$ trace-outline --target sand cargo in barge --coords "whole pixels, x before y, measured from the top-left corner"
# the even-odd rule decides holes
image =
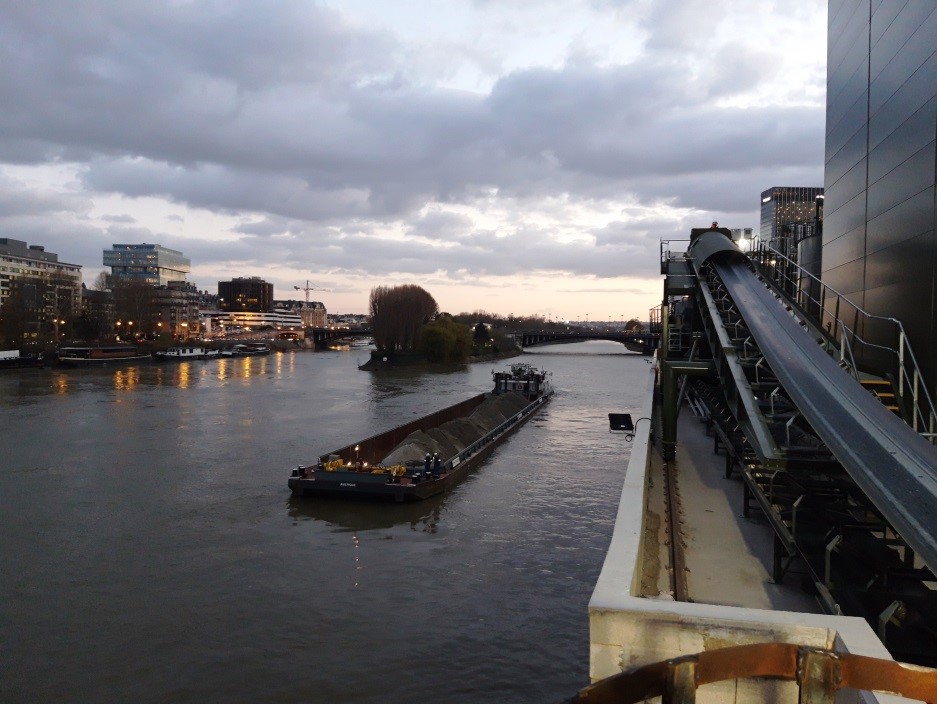
[[[494,389],[380,434],[323,455],[315,465],[301,465],[292,471],[287,484],[295,496],[332,496],[367,499],[383,499],[399,502],[425,499],[448,490],[474,469],[499,443],[540,409],[553,393],[550,375],[527,364],[514,364],[508,372],[493,372]]]

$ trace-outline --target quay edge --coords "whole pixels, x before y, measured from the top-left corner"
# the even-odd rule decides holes
[[[643,419],[655,418],[655,382],[658,370],[655,364],[650,369],[625,477],[610,545],[588,606],[590,637],[590,678],[593,683],[630,668],[723,647],[769,642],[792,643],[891,660],[890,654],[864,618],[717,603],[679,602],[664,588],[657,590],[667,571],[673,569],[667,556],[670,539],[657,511],[663,463],[653,443],[659,429]],[[768,701],[798,701],[798,689],[794,681],[730,681],[712,684],[697,692],[697,702],[752,704]],[[681,472],[696,471],[696,465],[709,463],[717,474],[722,474],[722,459],[711,453],[689,453],[681,442],[677,447],[675,463]],[[850,701],[875,702],[900,701],[893,697],[864,694]],[[702,425],[689,418],[681,429],[681,437],[694,431],[702,435]],[[726,601],[747,602],[750,597],[736,595],[726,579]],[[695,560],[715,560],[720,545],[711,545],[712,553],[700,552]],[[659,580],[648,589],[653,563],[660,563]],[[743,520],[730,510],[729,516],[720,518],[734,525]],[[691,549],[706,550],[705,541],[698,541]],[[684,503],[693,499],[684,494]]]

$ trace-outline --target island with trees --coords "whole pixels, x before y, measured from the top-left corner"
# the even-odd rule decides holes
[[[520,350],[512,339],[503,333],[491,331],[490,326],[481,321],[468,324],[447,313],[440,312],[435,298],[419,285],[408,284],[393,287],[381,286],[372,289],[369,301],[369,311],[373,338],[376,349],[362,369],[371,370],[391,367],[421,365],[459,365],[469,361],[505,358],[518,354]],[[458,318],[463,318],[468,314],[461,314]]]

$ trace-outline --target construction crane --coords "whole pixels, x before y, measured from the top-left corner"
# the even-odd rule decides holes
[[[323,291],[327,292],[330,291],[329,289],[312,286],[310,285],[310,281],[306,279],[306,283],[305,287],[298,286],[294,286],[294,290],[301,290],[305,291],[305,307],[308,308],[309,300],[309,291]]]

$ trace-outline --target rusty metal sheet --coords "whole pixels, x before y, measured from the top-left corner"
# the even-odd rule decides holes
[[[585,688],[570,700],[570,704],[635,704],[651,697],[664,697],[664,704],[692,704],[695,700],[695,690],[700,685],[727,680],[750,678],[769,678],[799,682],[802,704],[831,704],[839,690],[847,688],[872,692],[887,693],[937,704],[937,670],[885,660],[784,643],[763,643],[725,648],[676,658],[632,669],[610,677]]]

